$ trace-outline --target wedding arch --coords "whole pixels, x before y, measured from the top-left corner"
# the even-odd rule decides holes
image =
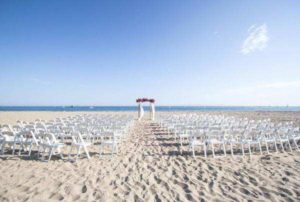
[[[138,119],[141,120],[144,115],[144,110],[142,105],[145,101],[146,102],[150,103],[150,119],[153,120],[155,119],[155,104],[154,106],[155,101],[154,99],[142,98],[137,98],[139,99],[136,99],[137,104],[138,102]]]

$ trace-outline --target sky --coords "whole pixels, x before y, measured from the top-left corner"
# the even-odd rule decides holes
[[[141,97],[155,98],[157,105],[262,106],[300,106],[300,0],[273,1],[253,0],[249,1],[229,0],[218,1],[180,0],[148,1],[144,0],[128,1],[123,0],[115,1],[27,1],[1,0],[0,5],[0,105],[48,105],[107,105],[135,105],[135,99]]]

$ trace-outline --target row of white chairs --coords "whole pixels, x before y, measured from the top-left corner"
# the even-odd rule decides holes
[[[300,139],[300,134],[299,127],[294,126],[293,122],[289,122],[273,123],[270,119],[258,120],[250,120],[246,118],[239,118],[220,115],[201,114],[187,113],[189,114],[166,115],[162,115],[157,119],[160,126],[166,129],[169,134],[173,134],[175,139],[180,145],[181,153],[183,149],[183,143],[187,141],[190,150],[195,158],[195,149],[199,147],[202,148],[206,158],[210,149],[214,158],[216,146],[226,157],[227,153],[227,148],[230,147],[230,152],[232,156],[235,154],[234,148],[240,151],[244,157],[246,150],[251,156],[255,149],[261,154],[265,150],[268,154],[272,148],[278,153],[279,147],[284,151],[295,149],[299,151],[298,143]]]
[[[90,158],[88,147],[95,144],[99,144],[99,155],[102,155],[104,147],[110,147],[112,150],[111,154],[117,153],[119,145],[120,145],[125,137],[129,132],[131,127],[134,123],[134,119],[132,115],[118,115],[111,114],[107,115],[79,115],[72,117],[62,118],[58,118],[54,120],[48,121],[38,119],[33,122],[18,121],[16,125],[0,125],[0,154],[3,155],[11,150],[11,154],[14,155],[17,148],[19,156],[23,152],[28,152],[27,155],[31,156],[33,148],[35,148],[39,157],[41,156],[48,156],[49,161],[53,155],[59,155],[63,157],[62,150],[69,145],[68,159],[72,159],[72,154],[74,147],[77,151],[75,161],[81,154],[82,149],[88,158]]]

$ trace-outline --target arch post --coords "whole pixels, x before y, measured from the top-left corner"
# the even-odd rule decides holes
[[[138,107],[138,120],[141,120],[144,114],[143,106],[142,106],[141,102],[139,102]]]
[[[150,114],[150,118],[153,122],[155,119],[155,107],[154,102],[150,102],[150,108],[151,112]]]

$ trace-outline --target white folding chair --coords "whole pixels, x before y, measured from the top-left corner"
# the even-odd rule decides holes
[[[110,147],[112,151],[111,154],[113,157],[114,153],[118,153],[118,136],[117,138],[113,132],[106,132],[105,136],[109,138],[107,139],[103,138],[101,141],[100,146],[99,157],[103,156],[102,155],[102,151],[104,147]]]
[[[45,133],[41,139],[40,146],[38,151],[38,155],[40,153],[40,149],[43,149],[43,153],[44,153],[48,150],[49,150],[48,157],[48,161],[50,161],[52,156],[52,155],[59,154],[63,159],[63,156],[61,150],[64,146],[65,148],[65,144],[58,142],[56,138],[53,133]]]
[[[85,152],[88,159],[90,159],[89,151],[88,151],[87,147],[90,146],[91,146],[91,142],[88,142],[84,141],[84,140],[80,132],[73,132],[72,137],[72,142],[68,157],[70,158],[68,159],[70,159],[72,151],[74,147],[77,148],[77,152],[76,159],[74,160],[78,161],[77,160],[80,155],[81,150],[83,147],[84,152]]]

